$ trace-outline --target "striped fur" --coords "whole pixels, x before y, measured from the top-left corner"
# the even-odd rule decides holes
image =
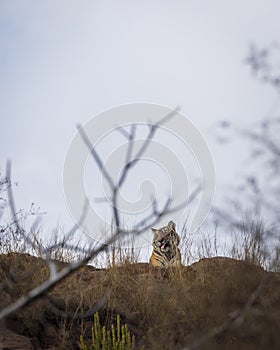
[[[166,267],[170,266],[181,265],[181,255],[180,251],[178,247],[180,240],[178,233],[176,231],[176,226],[174,222],[170,221],[167,226],[157,229],[151,228],[154,235],[153,240],[152,247],[153,245],[153,250],[152,254],[150,258],[150,262],[153,266],[162,267]]]

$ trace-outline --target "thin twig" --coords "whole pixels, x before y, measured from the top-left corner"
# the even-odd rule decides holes
[[[79,123],[77,126],[77,127],[83,141],[89,150],[96,163],[99,168],[99,169],[107,180],[110,187],[112,189],[115,187],[114,182],[112,178],[105,168],[101,158],[100,157],[96,150],[91,143],[86,133],[83,128]]]

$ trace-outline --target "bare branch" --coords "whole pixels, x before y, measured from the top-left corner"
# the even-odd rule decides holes
[[[126,155],[127,162],[125,166],[119,182],[115,185],[113,179],[104,166],[103,162],[91,143],[83,128],[79,124],[78,129],[83,141],[89,150],[95,162],[109,184],[112,196],[112,210],[114,222],[116,226],[114,229],[114,234],[103,243],[98,244],[97,246],[89,250],[83,258],[66,266],[58,272],[53,262],[50,258],[50,251],[58,245],[50,246],[45,252],[50,270],[50,278],[17,300],[0,311],[0,320],[4,319],[5,317],[27,305],[46,293],[60,281],[74,272],[87,263],[103,251],[107,251],[108,247],[116,241],[123,238],[130,233],[137,235],[141,234],[147,227],[141,227],[149,223],[156,224],[160,218],[168,212],[171,201],[171,197],[167,199],[162,209],[158,210],[158,205],[156,201],[153,204],[153,209],[151,214],[137,224],[139,226],[131,230],[125,231],[120,228],[120,219],[117,201],[120,187],[124,182],[129,170],[139,161],[149,145],[158,127],[169,120],[178,112],[179,108],[177,108],[164,117],[156,125],[149,125],[149,132],[146,139],[134,158],[132,160],[132,148],[135,138],[136,126],[132,126],[129,134],[120,129],[123,134],[129,139],[130,146]],[[10,208],[17,230],[19,230],[26,241],[32,244],[31,240],[25,235],[24,231],[20,226],[17,216],[12,190],[10,189],[8,193]],[[87,213],[88,204],[88,200],[86,199],[80,220],[70,231],[66,237],[70,237],[80,228],[84,221]],[[11,163],[7,162],[7,178],[11,180]],[[177,210],[181,205],[171,210]],[[37,227],[37,222],[35,222],[33,227]]]
[[[157,130],[160,125],[162,125],[172,118],[180,111],[180,107],[176,107],[176,108],[161,119],[155,124],[148,124],[149,128],[149,132],[143,144],[134,157],[133,160],[130,160],[130,156],[132,151],[132,147],[134,139],[135,131],[130,133],[129,138],[129,142],[127,154],[127,161],[120,176],[118,184],[118,188],[120,188],[124,182],[126,177],[128,173],[128,170],[137,164],[146,151]]]
[[[89,150],[94,160],[102,173],[108,182],[109,185],[112,190],[115,187],[114,182],[112,178],[107,171],[101,159],[96,150],[91,143],[86,133],[83,128],[79,123],[77,126],[77,128],[78,130],[82,138],[82,139]]]
[[[26,235],[24,230],[20,225],[19,221],[17,217],[17,214],[14,200],[12,186],[9,186],[7,190],[8,197],[9,203],[9,207],[11,212],[13,223],[15,224],[17,232],[21,235],[27,244],[34,248],[34,244],[30,238]],[[6,178],[11,180],[11,161],[8,160],[7,162],[6,169]]]
[[[278,146],[273,140],[256,133],[250,131],[244,130],[243,133],[246,136],[260,143],[264,146],[269,150],[270,150],[273,155],[280,158],[280,150]]]

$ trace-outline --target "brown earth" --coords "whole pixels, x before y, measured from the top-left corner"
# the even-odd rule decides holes
[[[120,314],[122,322],[127,324],[132,334],[136,336],[137,349],[144,345],[146,349],[181,349],[201,340],[211,331],[211,336],[198,349],[280,349],[280,274],[267,272],[261,268],[235,259],[217,257],[209,259],[203,259],[191,266],[168,269],[154,268],[145,263],[129,264],[108,269],[96,269],[91,266],[85,266],[61,282],[45,295],[21,310],[9,316],[0,324],[0,349],[79,349],[79,336],[83,335],[85,343],[90,344],[93,313],[99,309],[101,324],[109,326],[116,321],[116,315]],[[0,310],[45,280],[49,275],[48,266],[44,260],[25,254],[12,253],[0,256]],[[58,268],[64,267],[64,263],[56,262]]]

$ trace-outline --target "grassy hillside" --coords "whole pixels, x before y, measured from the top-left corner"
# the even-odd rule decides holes
[[[280,274],[275,272],[267,272],[260,267],[246,262],[228,258],[216,257],[202,260],[187,267],[168,269],[153,268],[145,263],[124,264],[106,269],[96,269],[91,266],[85,266],[64,280],[44,296],[17,313],[13,314],[1,325],[2,345],[3,349],[80,349],[79,339],[82,334],[85,343],[90,344],[94,313],[99,310],[100,324],[109,327],[116,322],[117,315],[120,315],[122,324],[126,323],[130,331],[136,338],[136,348],[155,349],[183,349],[193,345],[200,349],[278,349],[280,341]],[[0,309],[12,302],[47,278],[50,271],[45,261],[27,254],[9,253],[0,256],[0,277],[2,281],[0,295]],[[66,263],[56,262],[59,269]]]

